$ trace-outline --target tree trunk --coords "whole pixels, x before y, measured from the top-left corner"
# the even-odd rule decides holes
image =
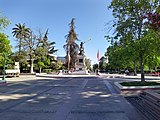
[[[134,76],[137,76],[136,65],[136,60],[134,58]]]
[[[68,72],[70,69],[70,54],[68,53],[67,57],[68,61],[67,59],[68,63]]]
[[[33,73],[33,62],[34,64],[33,56],[32,51],[33,53],[33,47],[32,43],[33,45],[32,40],[32,30],[31,33],[31,38],[29,40],[29,46],[30,60],[30,73]]]
[[[140,43],[140,63],[141,77],[141,82],[145,82],[144,71],[143,57],[143,51],[141,51],[141,46],[142,46]],[[139,42],[141,40],[141,36],[142,32],[141,34],[142,30],[142,27],[143,21],[144,20],[140,19],[138,27],[138,38]]]
[[[142,52],[140,55],[140,64],[141,76],[141,82],[145,82],[144,71],[143,58]]]
[[[30,47],[30,73],[33,73],[33,66],[34,62],[31,49]]]
[[[20,39],[19,44],[19,55],[21,58],[22,50],[21,52],[22,43],[22,39]],[[23,69],[22,65],[22,61],[20,59],[19,61],[20,69],[20,73],[22,73]]]
[[[23,71],[22,63],[20,62],[19,66],[20,64],[20,73],[24,72]]]
[[[30,73],[33,73],[33,61],[35,60],[31,59],[30,66]]]
[[[42,69],[40,66],[39,73],[41,73],[41,69]]]

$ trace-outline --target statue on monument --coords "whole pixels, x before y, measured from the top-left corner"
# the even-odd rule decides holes
[[[84,45],[83,47],[84,43],[85,43],[91,40],[91,39],[88,40],[80,43],[80,51],[79,55],[85,56],[84,55],[85,52],[84,51]]]
[[[79,55],[84,55],[84,47],[83,46],[84,42],[81,42],[80,45],[80,51]]]

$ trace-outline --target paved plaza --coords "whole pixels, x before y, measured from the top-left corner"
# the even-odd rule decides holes
[[[118,79],[108,78],[101,76],[89,76],[67,77],[44,77],[24,76],[17,78],[7,78],[8,85],[4,86],[0,86],[0,120],[143,120],[142,116],[138,113],[130,103],[114,89],[113,82]]]

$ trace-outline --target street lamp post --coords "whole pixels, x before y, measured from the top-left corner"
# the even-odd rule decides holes
[[[5,75],[6,71],[5,68],[6,64],[5,66],[6,62],[6,54],[4,52],[3,57],[4,57],[3,68],[3,75],[2,80],[6,81],[5,80]]]

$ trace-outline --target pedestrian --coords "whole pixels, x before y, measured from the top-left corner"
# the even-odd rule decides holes
[[[129,75],[129,70],[127,70],[129,69],[125,70],[126,75]]]

